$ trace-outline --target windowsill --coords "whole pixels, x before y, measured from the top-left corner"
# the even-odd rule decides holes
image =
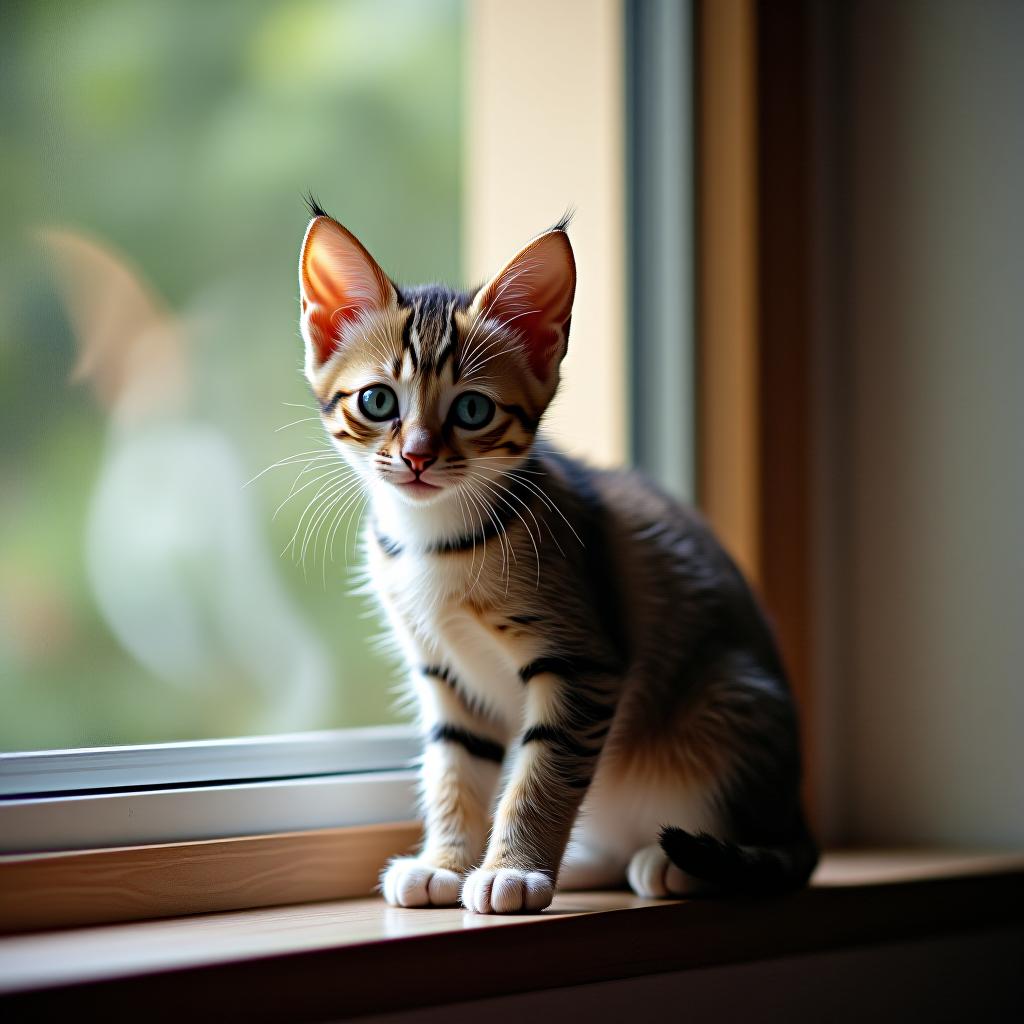
[[[204,1016],[310,1018],[322,1015],[339,1018],[602,980],[735,963],[1019,923],[1024,915],[1024,856],[1017,854],[961,854],[930,851],[853,851],[828,854],[809,889],[783,898],[751,903],[712,901],[670,902],[642,900],[625,893],[565,893],[540,916],[481,917],[456,910],[404,910],[386,907],[379,899],[355,899],[51,932],[0,940],[0,990],[15,1007],[35,1012],[97,1009],[114,1018],[145,1004],[148,1019],[178,1017],[183,1007],[201,996]]]

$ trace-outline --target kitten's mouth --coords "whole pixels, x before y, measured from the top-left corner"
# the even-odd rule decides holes
[[[439,492],[442,488],[436,485],[431,484],[419,478],[415,478],[411,480],[397,485],[405,494],[421,496],[425,497]]]

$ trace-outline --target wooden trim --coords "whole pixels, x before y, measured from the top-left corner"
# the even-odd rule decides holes
[[[390,857],[413,848],[421,833],[415,822],[63,853],[0,856],[0,933],[156,918],[364,896],[374,892],[381,868]]]
[[[759,367],[760,583],[764,602],[773,620],[794,695],[801,712],[804,763],[812,768],[817,763],[813,729],[816,711],[811,675],[811,651],[814,625],[810,598],[812,529],[811,514],[811,269],[813,173],[810,136],[811,96],[809,47],[810,13],[806,0],[776,0],[759,4],[757,29],[759,302]],[[815,772],[805,772],[805,801],[814,810]]]
[[[1024,939],[1024,862],[1019,856],[958,858],[897,854],[895,871],[885,851],[827,857],[812,887],[784,897],[754,901],[698,901],[657,904],[614,893],[560,894],[550,912],[530,917],[482,917],[458,911],[394,910],[373,899],[311,908],[308,912],[264,911],[192,919],[188,922],[158,922],[2,941],[0,957],[32,964],[33,982],[5,986],[13,992],[0,1002],[5,1019],[135,1019],[144,1006],[146,1020],[216,1019],[273,1020],[336,1020],[578,984],[768,959],[1008,925]],[[266,941],[255,955],[238,951],[261,927]],[[75,975],[74,942],[87,952],[88,968]],[[209,953],[193,952],[206,938]]]
[[[806,798],[813,815],[815,748],[811,726],[815,713],[811,668],[813,625],[810,596],[812,533],[810,482],[811,436],[810,370],[811,348],[810,252],[813,173],[810,132],[809,6],[802,0],[706,0],[698,5],[698,214],[699,503],[722,540],[759,591],[775,627],[803,724]]]
[[[697,5],[697,144],[698,446],[698,502],[724,544],[747,575],[756,583],[760,576],[759,374],[757,249],[758,243],[755,66],[755,13],[753,0],[711,0]]]

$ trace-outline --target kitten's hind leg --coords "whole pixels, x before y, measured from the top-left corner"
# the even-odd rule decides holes
[[[691,896],[707,892],[708,888],[705,883],[684,872],[670,861],[660,845],[654,843],[641,849],[634,854],[627,869],[627,878],[631,889],[639,896],[651,898],[667,898]]]

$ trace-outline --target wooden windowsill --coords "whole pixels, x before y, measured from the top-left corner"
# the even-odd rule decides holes
[[[1024,920],[1024,856],[1016,854],[965,854],[919,851],[869,851],[829,853],[809,889],[781,898],[755,902],[642,900],[625,893],[565,893],[540,916],[481,917],[456,910],[406,910],[389,908],[378,899],[356,899],[68,930],[0,939],[0,990],[15,1019],[94,1010],[115,1018],[144,1004],[147,1020],[178,1018],[199,998],[205,1015],[250,1019],[335,1019],[587,982],[734,963],[1018,923]]]

